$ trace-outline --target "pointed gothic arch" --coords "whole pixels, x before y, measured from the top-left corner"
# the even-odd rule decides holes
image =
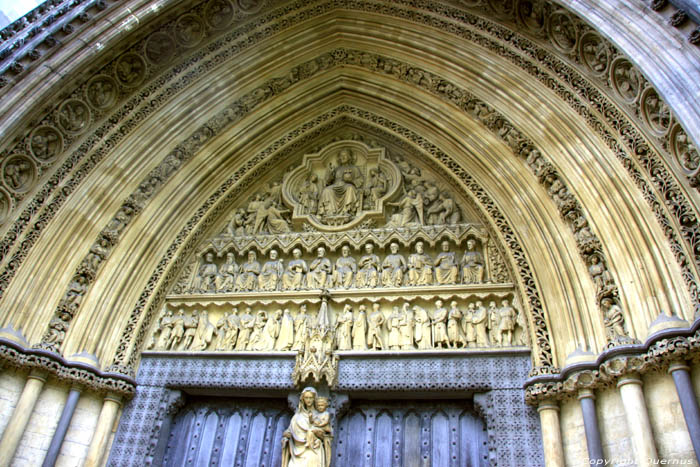
[[[530,320],[534,370],[527,384],[530,403],[569,398],[586,385],[605,385],[618,378],[620,347],[653,363],[624,363],[627,372],[662,367],[677,358],[655,331],[679,325],[684,339],[695,332],[679,320],[649,328],[664,312],[692,322],[697,308],[697,174],[693,105],[682,106],[680,96],[692,93],[692,72],[669,72],[667,62],[693,63],[696,49],[660,53],[663,66],[654,67],[618,19],[585,12],[586,1],[574,2],[568,10],[547,2],[270,2],[251,10],[240,0],[214,22],[217,1],[125,11],[109,3],[103,17],[116,26],[104,52],[72,55],[82,44],[41,55],[49,42],[42,34],[33,40],[38,54],[13,53],[18,65],[0,71],[8,113],[3,119],[0,272],[4,326],[22,330],[23,337],[6,349],[6,360],[20,368],[36,367],[71,382],[74,355],[84,351],[97,355],[81,374],[94,387],[130,394],[142,350],[167,294],[205,237],[221,229],[225,211],[289,155],[307,152],[341,121],[420,157],[459,189],[472,194],[514,277]],[[624,13],[642,25],[659,20],[641,9]],[[73,57],[62,76],[54,73],[51,57]],[[79,29],[81,39],[90,43],[101,30],[88,19],[89,28]],[[648,35],[671,44],[675,35],[651,30]],[[578,347],[594,351],[576,367]],[[34,105],[19,105],[24,95],[41,96]]]

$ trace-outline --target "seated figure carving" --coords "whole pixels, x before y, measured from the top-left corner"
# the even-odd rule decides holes
[[[396,242],[392,242],[390,245],[391,254],[385,258],[382,264],[382,285],[385,287],[400,287],[403,281],[403,277],[406,269],[406,262],[403,256],[398,253],[399,246]]]
[[[250,291],[258,289],[258,277],[261,271],[260,263],[256,261],[256,253],[252,250],[248,252],[248,261],[241,266],[241,271],[236,282],[236,289],[242,291]]]
[[[333,273],[333,282],[336,287],[341,288],[351,288],[354,282],[354,278],[357,271],[357,265],[355,259],[350,254],[350,248],[346,245],[342,247],[341,252],[342,256],[337,259],[334,272]]]
[[[270,252],[270,260],[264,264],[258,279],[260,290],[267,291],[272,291],[277,290],[279,280],[282,275],[284,269],[283,267],[282,260],[278,259],[277,251],[273,249]]]
[[[338,166],[330,166],[327,174],[325,186],[321,192],[318,208],[319,217],[326,221],[330,221],[334,218],[341,218],[343,223],[356,214],[361,209],[361,193],[359,189],[363,187],[364,180],[361,170],[356,166],[352,152],[348,149],[342,149],[338,156]]]
[[[216,290],[215,282],[218,275],[217,267],[214,263],[214,255],[211,253],[206,253],[204,262],[200,267],[196,277],[192,288],[194,292],[212,292]]]
[[[330,260],[325,257],[325,248],[319,247],[317,250],[317,258],[311,263],[309,272],[307,278],[308,287],[311,288],[323,289],[327,287],[328,276],[331,274],[332,268]]]
[[[226,261],[219,270],[219,274],[216,278],[216,290],[219,292],[228,292],[233,290],[235,285],[235,276],[237,273],[239,268],[235,261],[235,256],[233,252],[228,252]]]
[[[292,253],[294,258],[288,264],[285,271],[282,275],[282,288],[285,290],[299,290],[305,287],[305,278],[308,271],[308,266],[305,260],[301,259],[302,253],[300,248],[295,248]]]
[[[443,241],[441,244],[442,252],[438,254],[434,262],[435,270],[435,278],[437,283],[441,285],[446,284],[456,284],[458,276],[458,266],[455,253],[450,251],[450,245],[448,241]]]
[[[428,255],[424,253],[423,242],[420,241],[416,243],[415,252],[409,256],[408,263],[408,279],[409,285],[431,285],[433,282],[433,262]]]
[[[374,244],[368,243],[365,246],[366,254],[361,257],[359,264],[359,270],[356,277],[356,287],[361,288],[368,287],[373,288],[377,286],[379,274],[379,257],[373,253]]]
[[[467,242],[467,248],[462,258],[461,266],[462,272],[462,282],[465,284],[475,284],[483,282],[484,272],[484,259],[482,253],[476,250],[476,241],[470,238]]]

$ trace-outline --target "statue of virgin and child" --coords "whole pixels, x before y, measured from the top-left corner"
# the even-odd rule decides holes
[[[316,390],[311,387],[307,387],[301,393],[297,410],[291,419],[289,427],[283,434],[282,441],[282,467],[326,467],[330,466],[332,433],[328,408],[328,399],[324,397],[319,397]]]

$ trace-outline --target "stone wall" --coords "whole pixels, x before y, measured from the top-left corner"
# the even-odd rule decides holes
[[[41,465],[45,457],[66,401],[70,387],[49,378],[36,404],[20,442],[17,452],[11,463],[12,467],[32,467]],[[102,398],[93,393],[85,392],[81,395],[55,465],[59,467],[72,467],[83,465],[102,405]],[[2,435],[24,387],[27,375],[12,369],[8,369],[0,373],[0,436]]]
[[[678,461],[680,465],[698,465],[685,422],[672,377],[664,373],[650,373],[643,376],[643,389],[654,436],[659,459]],[[630,434],[619,392],[615,387],[596,390],[596,408],[604,454],[615,465],[626,465],[624,461],[635,462]],[[581,407],[578,400],[569,400],[561,404],[561,427],[566,465],[572,467],[589,465]],[[695,376],[694,381],[697,395],[700,381],[696,376],[700,374],[696,364],[693,369]]]

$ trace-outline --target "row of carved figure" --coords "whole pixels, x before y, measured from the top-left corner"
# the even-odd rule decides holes
[[[476,248],[476,242],[469,238],[466,250],[459,262],[456,253],[450,251],[450,243],[444,240],[441,245],[442,251],[434,258],[424,252],[423,242],[416,243],[414,252],[406,258],[398,252],[399,246],[396,242],[390,245],[391,253],[382,260],[374,253],[374,246],[370,243],[365,245],[365,254],[358,261],[350,255],[350,249],[347,245],[342,247],[340,256],[333,265],[330,259],[325,257],[325,247],[317,248],[317,256],[309,265],[302,257],[302,249],[296,248],[292,251],[293,258],[285,265],[275,249],[270,251],[269,260],[261,266],[254,251],[248,251],[248,261],[237,266],[234,252],[229,252],[225,263],[219,267],[214,263],[214,253],[207,253],[192,283],[191,292],[206,293],[240,291],[265,291],[342,288],[365,288],[431,285],[470,284],[483,283],[485,274],[484,256]]]
[[[472,302],[465,308],[460,308],[455,300],[447,308],[440,299],[431,312],[418,305],[394,306],[392,312],[384,313],[376,302],[368,314],[366,305],[360,305],[355,313],[351,305],[345,305],[331,326],[326,305],[322,305],[317,316],[308,315],[306,305],[302,305],[294,317],[288,308],[269,312],[261,310],[254,313],[249,306],[240,313],[236,308],[226,313],[213,325],[206,311],[196,311],[186,315],[181,308],[175,315],[171,309],[164,313],[149,345],[149,349],[167,350],[266,351],[304,351],[313,329],[330,330],[333,334],[333,348],[339,350],[402,350],[451,349],[475,347],[526,345],[526,324],[523,312],[517,311],[504,299],[499,308],[493,300],[486,308],[481,301]]]

